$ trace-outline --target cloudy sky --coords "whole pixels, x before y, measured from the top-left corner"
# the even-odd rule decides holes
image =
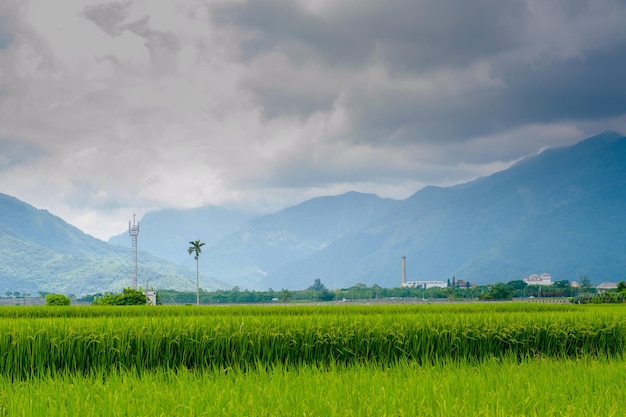
[[[315,196],[339,194],[351,190],[375,193],[383,197],[405,198],[425,185],[453,185],[506,168],[517,159],[548,147],[568,145],[607,129],[626,133],[626,5],[623,0],[132,0],[114,2],[83,0],[0,0],[0,191],[47,210],[100,239],[123,232],[132,215],[167,207],[189,208],[210,204],[252,211],[273,211]]]

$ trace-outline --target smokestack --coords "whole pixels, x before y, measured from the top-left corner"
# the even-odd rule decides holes
[[[402,284],[406,284],[406,257],[404,256],[402,256]]]

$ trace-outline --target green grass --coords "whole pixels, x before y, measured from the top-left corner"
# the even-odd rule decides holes
[[[127,306],[123,308],[108,306],[71,306],[52,309],[46,306],[8,306],[0,308],[0,318],[40,318],[137,317],[220,316],[297,316],[358,315],[379,315],[414,314],[447,315],[493,313],[518,313],[523,314],[557,312],[584,312],[597,307],[589,305],[524,303],[492,303],[393,305],[330,304],[321,306],[288,305],[252,306],[251,305],[205,306],[199,308],[195,306]]]
[[[28,307],[0,308],[0,416],[142,416],[146,415],[295,416],[597,416],[625,415],[619,405],[626,403],[626,356],[626,306],[587,306],[500,303],[492,304],[375,306],[167,307]]]
[[[608,357],[622,356],[626,342],[626,316],[623,309],[606,308],[532,307],[528,312],[513,304],[494,304],[489,306],[425,307],[383,307],[372,309],[347,307],[256,308],[181,308],[160,310],[156,308],[59,308],[60,317],[44,317],[42,312],[58,309],[22,309],[23,317],[9,316],[0,321],[0,375],[19,379],[66,372],[80,373],[133,370],[139,373],[154,369],[231,369],[253,370],[281,365],[293,369],[303,366],[374,364],[387,367],[403,361],[425,364],[444,362],[480,362],[491,358],[514,357],[519,360],[538,357],[573,358],[585,355]]]
[[[203,416],[515,416],[623,416],[622,404],[626,402],[626,392],[622,389],[626,380],[626,362],[587,358],[574,360],[539,359],[520,362],[508,359],[487,361],[480,364],[453,364],[420,366],[407,362],[388,368],[366,365],[327,368],[305,367],[290,372],[279,365],[271,370],[250,372],[232,371],[194,372],[182,369],[177,372],[160,370],[139,375],[132,372],[92,375],[85,377],[73,375],[40,378],[18,383],[0,379],[0,415],[15,416],[45,415],[50,416]]]

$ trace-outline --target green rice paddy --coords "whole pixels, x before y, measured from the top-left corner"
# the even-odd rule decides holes
[[[597,416],[625,415],[626,385],[626,309],[622,306],[592,306],[503,303],[450,305],[203,307],[125,307],[0,308],[0,416],[142,416],[146,415],[235,416]]]

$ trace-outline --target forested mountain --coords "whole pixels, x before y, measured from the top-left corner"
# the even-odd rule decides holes
[[[223,239],[203,252],[204,264],[211,275],[243,288],[258,289],[266,289],[272,286],[276,288],[301,288],[304,284],[310,285],[314,279],[309,279],[321,265],[312,265],[309,271],[299,271],[300,281],[289,276],[274,282],[278,271],[290,264],[304,262],[311,257],[324,251],[335,242],[361,230],[387,211],[399,204],[397,200],[383,199],[375,195],[350,192],[339,196],[319,197],[256,219],[249,222],[238,231]]]
[[[179,263],[187,264],[192,260],[187,252],[190,241],[199,239],[207,245],[211,246],[224,237],[236,231],[256,215],[249,214],[213,206],[208,206],[195,209],[182,210],[168,209],[148,213],[140,220],[140,232],[138,244],[140,248],[156,256]],[[131,248],[131,240],[127,231],[109,239],[108,243]]]
[[[186,250],[189,241],[199,239],[207,243],[201,256],[201,284],[203,288],[294,289],[307,288],[318,278],[329,288],[347,287],[359,283],[389,287],[399,286],[401,278],[401,257],[406,255],[408,280],[445,280],[454,277],[476,283],[522,279],[534,273],[548,272],[557,280],[575,280],[586,274],[594,282],[626,280],[626,138],[614,132],[607,132],[569,147],[547,150],[521,161],[508,169],[477,180],[451,187],[427,187],[400,201],[354,192],[336,196],[316,198],[271,214],[251,219],[245,215],[212,207],[190,211],[168,211],[147,214],[141,221],[140,248],[182,263],[178,266],[145,254],[141,255],[139,283],[148,276],[155,288],[193,289],[194,272],[184,267],[196,267]],[[129,284],[131,260],[129,249],[110,245],[84,234],[46,211],[36,209],[9,196],[0,195],[0,290],[39,290],[80,293],[120,288]],[[129,245],[128,233],[110,240]]]
[[[584,141],[572,147],[547,150],[536,156],[525,159],[509,169],[472,182],[449,188],[428,187],[418,192],[362,230],[335,242],[303,264],[292,265],[290,269],[276,272],[276,278],[286,281],[288,276],[298,276],[297,271],[312,271],[314,275],[340,286],[356,282],[386,286],[400,283],[400,257],[406,255],[409,279],[418,280],[458,278],[480,283],[521,279],[533,273],[550,272],[555,279],[574,280],[585,273],[595,282],[626,279],[626,231],[624,220],[626,213],[626,139],[614,133],[608,133]],[[310,280],[310,276],[302,281],[302,285]]]
[[[452,277],[478,283],[522,279],[533,273],[549,272],[555,280],[576,280],[581,275],[587,275],[596,282],[626,280],[626,138],[612,131],[564,148],[550,149],[523,160],[506,170],[471,182],[448,188],[426,187],[404,201],[377,201],[375,196],[369,196],[371,206],[360,204],[349,205],[347,218],[359,219],[349,229],[331,215],[342,202],[354,198],[352,194],[326,199],[313,200],[256,221],[208,249],[211,273],[224,281],[253,288],[304,288],[318,278],[332,288],[349,286],[359,282],[390,287],[399,285],[401,277],[401,256],[407,256],[408,280],[445,280]],[[318,230],[339,232],[315,239],[311,238]],[[365,217],[356,211],[356,207],[367,207]]]
[[[34,295],[41,291],[80,295],[90,293],[120,290],[131,285],[133,258],[130,250],[110,245],[86,234],[46,211],[37,209],[11,196],[0,194],[0,294],[10,291],[28,292]],[[139,256],[138,280],[140,286],[150,285],[156,288],[180,288],[195,289],[195,271],[142,252]],[[204,278],[204,288],[221,288],[224,284]]]

